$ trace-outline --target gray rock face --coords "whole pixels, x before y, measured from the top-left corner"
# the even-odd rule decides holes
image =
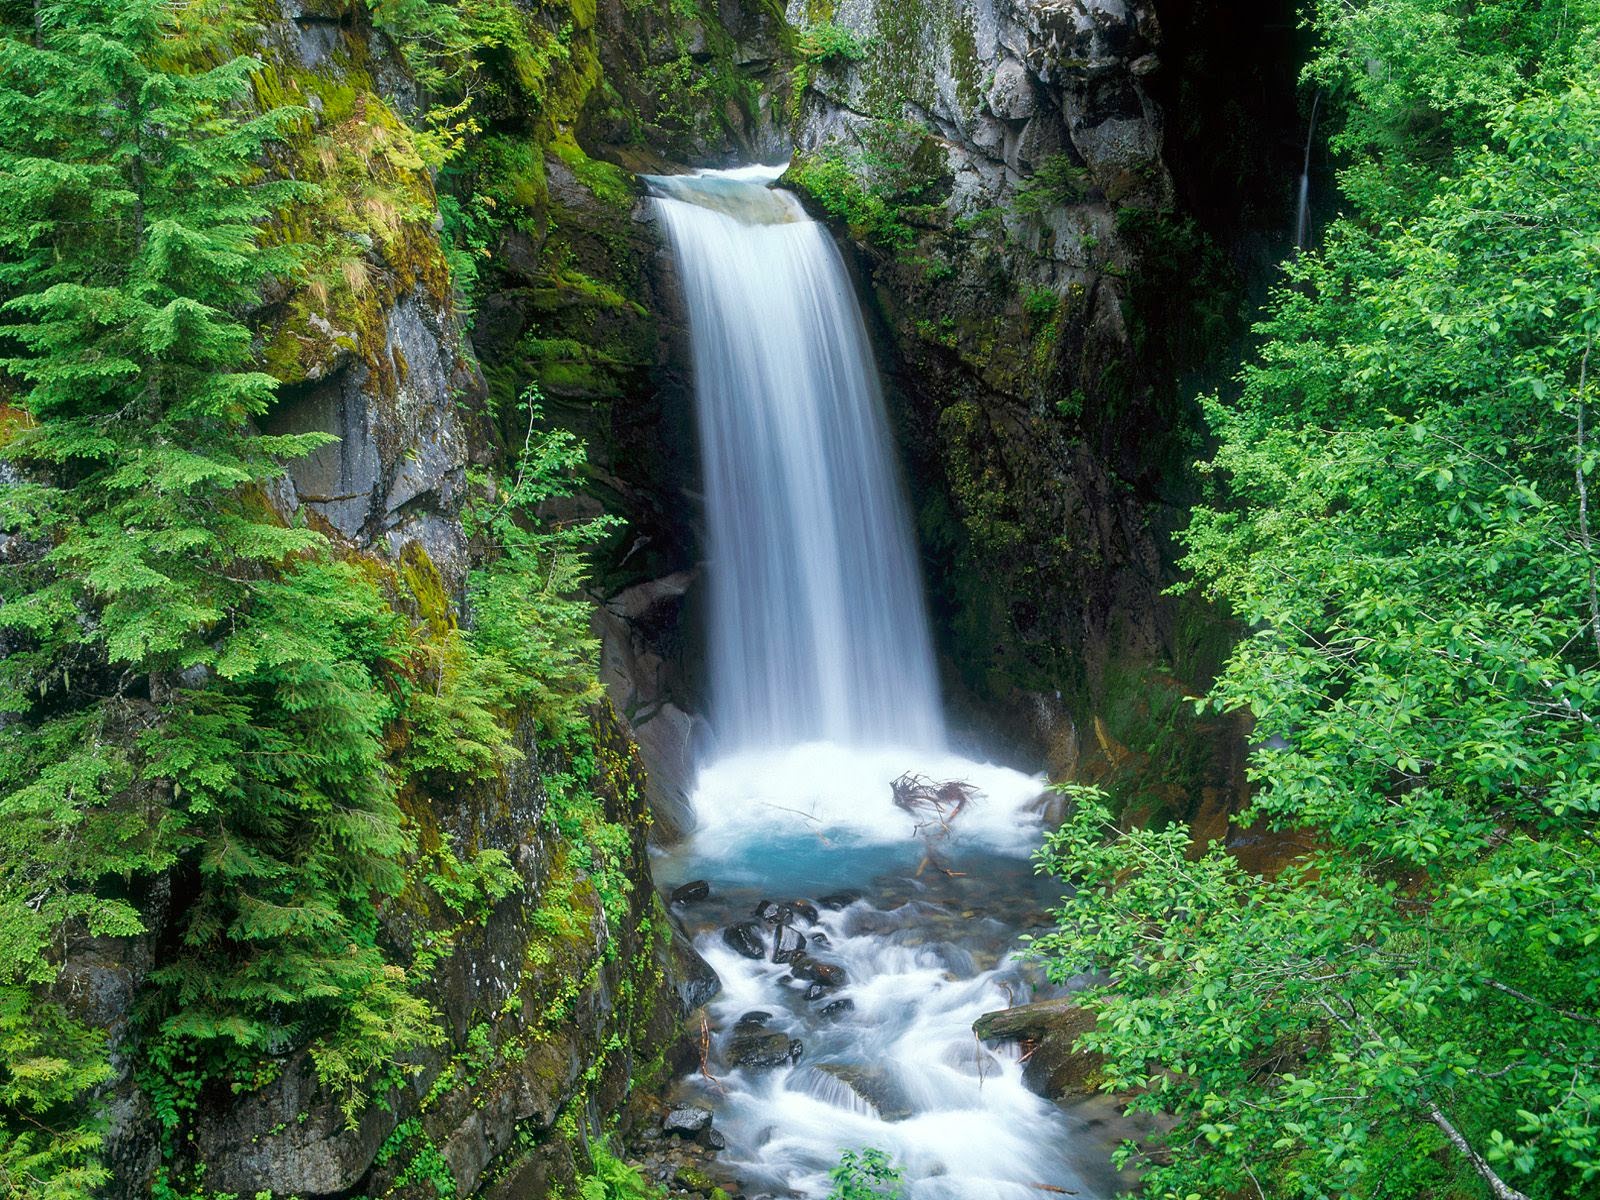
[[[461,501],[468,447],[457,414],[457,393],[479,389],[480,383],[457,365],[459,335],[447,316],[431,311],[419,292],[403,297],[384,317],[385,354],[394,365],[393,382],[378,380],[364,363],[351,359],[323,379],[288,390],[269,427],[276,433],[324,432],[338,439],[289,464],[287,507],[307,506],[343,536],[364,547],[379,541],[396,557],[408,541],[419,541],[446,579],[458,582],[465,571],[465,541],[455,520]]]
[[[684,597],[697,578],[694,572],[683,571],[628,587],[598,607],[593,622],[602,642],[600,677],[619,710],[627,720],[646,768],[646,793],[657,821],[652,835],[662,843],[673,843],[693,829],[694,819],[689,797],[694,778],[694,745],[701,723],[676,703],[675,667],[662,655],[657,632],[664,627],[675,628],[683,621]]]
[[[702,1107],[687,1104],[674,1106],[663,1117],[661,1127],[664,1132],[675,1135],[692,1137],[711,1127],[713,1116],[711,1111]]]

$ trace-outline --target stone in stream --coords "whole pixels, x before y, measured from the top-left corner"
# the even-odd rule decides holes
[[[681,1104],[673,1106],[663,1117],[661,1127],[664,1132],[684,1137],[692,1137],[710,1129],[713,1118],[712,1111],[696,1105]]]
[[[891,1073],[882,1068],[860,1064],[836,1063],[821,1063],[815,1068],[834,1077],[873,1107],[884,1121],[891,1122],[902,1120],[912,1116],[913,1109],[909,1098]]]
[[[1032,1090],[1053,1099],[1097,1094],[1102,1077],[1103,1055],[1076,1049],[1077,1038],[1095,1027],[1095,1015],[1066,998],[1026,1004],[982,1015],[974,1024],[975,1034],[984,1041],[1016,1041],[1033,1043],[1024,1068],[1023,1080]]]
[[[792,965],[792,972],[798,978],[808,980],[828,988],[836,988],[844,986],[848,981],[848,976],[843,967],[835,964],[823,963],[811,958],[801,958]]]
[[[811,945],[815,947],[823,947],[831,945],[831,940],[824,931],[819,930],[809,935]]]
[[[788,925],[781,925],[777,928],[771,961],[780,964],[795,962],[804,956],[807,943],[807,937]]]
[[[837,911],[848,907],[862,898],[862,893],[852,889],[846,889],[820,897],[817,903],[823,908]]]
[[[670,902],[674,904],[688,904],[703,901],[709,898],[711,893],[709,882],[705,880],[695,880],[677,887],[670,895]]]
[[[763,1010],[751,1010],[741,1015],[735,1025],[735,1030],[763,1027],[771,1018],[773,1014]]]
[[[794,913],[790,905],[768,899],[762,899],[756,906],[752,914],[756,918],[771,925],[787,924]]]
[[[798,1062],[803,1053],[803,1044],[784,1033],[756,1028],[741,1030],[737,1029],[728,1046],[729,1058],[735,1066],[759,1069],[772,1069]]]
[[[801,899],[789,901],[789,906],[793,915],[803,919],[807,925],[814,925],[818,922],[820,915],[817,907],[808,901]]]
[[[758,960],[765,957],[765,946],[760,926],[754,922],[744,922],[725,928],[723,932],[723,940],[731,948],[744,957]]]
[[[823,1006],[819,1011],[820,1016],[829,1020],[834,1020],[849,1012],[854,1010],[854,1002],[849,998],[839,998]]]

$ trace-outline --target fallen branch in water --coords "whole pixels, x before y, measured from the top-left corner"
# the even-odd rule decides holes
[[[700,1074],[721,1094],[726,1095],[726,1090],[720,1081],[711,1072],[709,1068],[709,1058],[711,1037],[708,1021],[702,1016],[699,1043],[700,1065]]]
[[[958,780],[947,780],[939,784],[919,774],[907,772],[890,783],[893,803],[914,816],[931,815],[934,822],[925,821],[916,826],[919,833],[936,821],[943,834],[949,834],[951,821],[958,817],[968,804],[982,793],[971,784]]]

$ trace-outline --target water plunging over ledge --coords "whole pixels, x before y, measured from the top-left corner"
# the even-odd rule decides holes
[[[705,1074],[681,1081],[682,1097],[712,1109],[728,1145],[722,1157],[747,1196],[821,1198],[831,1189],[827,1174],[844,1149],[883,1148],[905,1171],[908,1200],[1021,1200],[1059,1191],[1090,1199],[1111,1195],[1107,1109],[1068,1114],[1025,1088],[1018,1048],[980,1046],[971,1028],[978,1015],[1041,994],[1037,972],[1015,956],[1018,933],[1041,926],[1060,890],[1032,875],[1026,856],[1041,838],[1040,778],[958,757],[948,751],[916,554],[869,342],[844,265],[826,230],[809,219],[794,196],[771,187],[781,167],[650,178],[688,303],[709,535],[711,720],[717,749],[699,768],[693,837],[655,865],[660,884],[709,879],[712,896],[677,912],[722,980]],[[979,793],[945,829],[892,803],[890,782],[905,771],[970,783]]]
[[[674,247],[689,313],[709,535],[711,727],[723,753],[818,740],[859,745],[940,746],[943,724],[918,565],[869,343],[844,264],[827,231],[807,217],[795,196],[769,187],[781,168],[749,169],[654,179],[659,211]]]

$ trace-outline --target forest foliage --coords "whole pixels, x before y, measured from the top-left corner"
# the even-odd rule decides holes
[[[1111,983],[1091,995],[1100,1023],[1081,1044],[1107,1054],[1107,1087],[1131,1090],[1133,1107],[1175,1114],[1173,1132],[1123,1156],[1144,1164],[1143,1193],[1153,1197],[1573,1198],[1600,1194],[1600,609],[1592,511],[1600,327],[1600,11],[1593,3],[1374,1],[1318,4],[1310,17],[1321,47],[1306,74],[1334,111],[1342,210],[1314,250],[1289,262],[1233,395],[1205,402],[1218,449],[1203,468],[1212,491],[1183,536],[1196,587],[1227,606],[1249,630],[1203,704],[1253,715],[1253,823],[1298,834],[1307,852],[1270,878],[1246,873],[1219,843],[1197,857],[1184,829],[1120,829],[1099,796],[1080,792],[1076,817],[1050,840],[1042,862],[1077,886],[1040,948],[1058,972],[1104,969]]]
[[[467,516],[479,560],[467,583],[465,618],[409,615],[392,570],[343,548],[271,500],[286,463],[331,439],[326,434],[264,434],[278,382],[258,368],[259,338],[249,322],[266,289],[299,283],[306,248],[263,233],[289,203],[316,201],[315,187],[272,176],[264,166],[308,112],[253,99],[254,58],[222,49],[204,10],[155,0],[46,0],[5,6],[0,51],[0,658],[0,1194],[72,1200],[107,1181],[96,1089],[112,1076],[105,1030],[85,1018],[65,968],[94,938],[160,937],[161,951],[134,1012],[141,1047],[133,1067],[171,1139],[211,1088],[252,1088],[302,1050],[351,1117],[371,1098],[374,1074],[398,1069],[439,1034],[416,968],[383,931],[381,906],[418,881],[417,837],[396,800],[408,777],[463,787],[517,758],[512,729],[530,721],[543,745],[563,749],[582,739],[584,705],[597,694],[586,606],[573,600],[593,523],[546,526],[535,510],[569,490],[583,451],[567,436],[530,431],[503,478],[475,477]],[[442,862],[433,854],[426,879],[507,895],[504,862]],[[606,833],[573,801],[574,833]]]

